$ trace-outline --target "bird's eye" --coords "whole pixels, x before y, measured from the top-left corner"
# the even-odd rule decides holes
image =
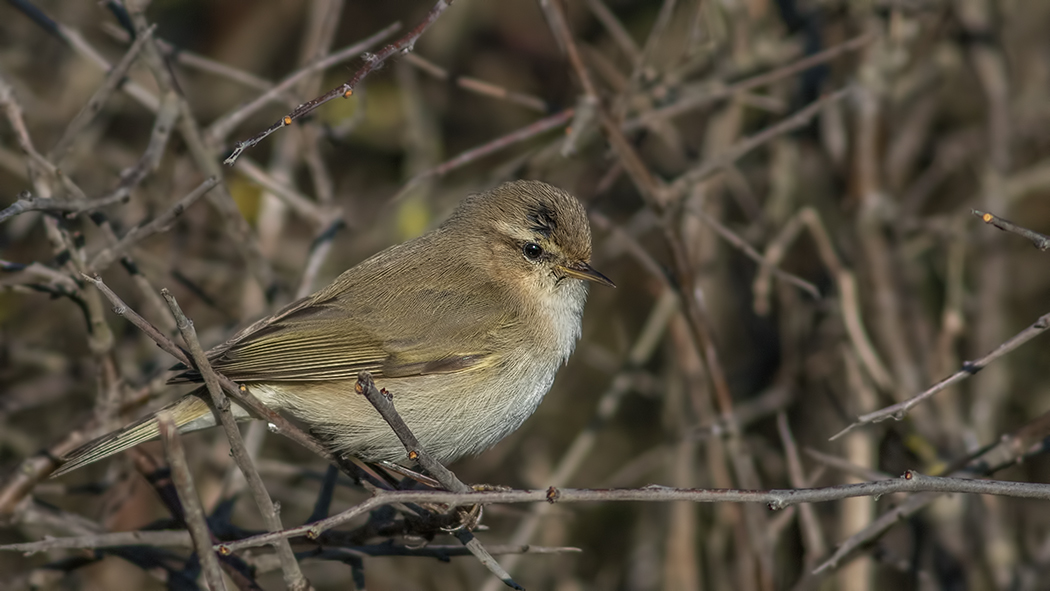
[[[524,245],[523,249],[523,253],[526,258],[530,260],[536,260],[540,258],[543,253],[543,249],[539,245],[535,243],[529,242]]]

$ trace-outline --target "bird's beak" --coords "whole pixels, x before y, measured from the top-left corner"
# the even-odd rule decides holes
[[[578,279],[596,282],[611,287],[616,287],[614,283],[600,272],[592,268],[588,263],[581,262],[564,265],[558,265],[557,268],[562,274]]]

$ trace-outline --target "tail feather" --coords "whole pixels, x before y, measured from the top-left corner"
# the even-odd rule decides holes
[[[56,477],[158,437],[159,431],[156,412],[132,424],[87,443],[67,454],[59,468],[51,476]],[[176,426],[181,433],[209,427],[215,424],[214,418],[208,405],[196,395],[190,394],[157,412],[168,411],[172,416]]]

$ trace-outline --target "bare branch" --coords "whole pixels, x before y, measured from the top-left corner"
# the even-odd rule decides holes
[[[295,441],[310,451],[338,465],[353,474],[353,469],[347,467],[342,458],[334,454],[312,436],[304,432],[279,414],[267,407],[246,388],[241,387],[225,376],[219,375],[218,380],[225,393],[233,398],[241,405],[272,425],[272,429]],[[125,318],[145,333],[163,350],[188,367],[194,366],[189,354],[177,345],[131,308],[98,277],[84,277],[93,283],[114,306],[114,312]]]
[[[421,445],[394,407],[390,395],[377,389],[369,372],[361,371],[354,389],[357,393],[365,396],[390,426],[406,449],[409,459],[417,461],[449,491],[460,493],[469,493],[472,489],[463,483],[449,470],[431,456]],[[455,535],[474,556],[488,569],[509,587],[523,590],[481,544],[469,530],[469,526],[456,530]]]
[[[857,427],[890,419],[901,420],[914,407],[935,394],[974,375],[989,364],[1013,351],[1050,328],[1050,312],[1037,319],[1033,324],[1001,344],[995,349],[977,360],[965,362],[961,369],[922,392],[902,402],[859,416],[856,421],[841,431],[832,436],[829,440],[836,440]]]
[[[92,270],[97,273],[102,271],[129,249],[142,240],[156,233],[166,231],[173,222],[188,208],[200,198],[218,184],[219,180],[213,177],[205,180],[205,181],[159,216],[148,223],[132,228],[115,244],[103,250],[93,257],[88,266]]]
[[[348,510],[321,521],[276,533],[263,534],[235,542],[217,544],[216,550],[223,553],[269,544],[275,536],[317,538],[322,532],[348,522],[379,507],[397,503],[432,503],[459,506],[511,503],[656,502],[679,501],[710,503],[763,503],[774,511],[802,503],[828,502],[847,498],[869,496],[873,497],[896,493],[922,493],[926,492],[982,494],[1043,500],[1050,500],[1050,484],[927,476],[911,470],[896,479],[804,489],[743,490],[735,489],[685,489],[657,486],[634,489],[577,489],[552,487],[541,490],[481,491],[461,493],[437,491],[404,491],[378,492],[370,499]]]
[[[1050,250],[1050,236],[1039,233],[999,217],[993,214],[972,209],[971,213],[980,218],[986,223],[1004,231],[1014,233],[1027,239],[1032,242],[1035,247],[1042,251]]]
[[[208,528],[203,510],[186,459],[181,440],[170,413],[162,412],[158,416],[160,435],[171,470],[172,475],[183,511],[183,516],[203,568],[204,575],[209,587],[213,591],[226,590],[217,556],[211,545],[211,534]]]
[[[394,407],[391,394],[378,390],[370,373],[366,371],[361,371],[355,386],[355,391],[359,394],[364,395],[382,417],[391,427],[405,448],[409,459],[418,462],[448,490],[454,492],[467,492],[471,490],[468,486],[461,482],[455,475],[436,460],[424,449]]]
[[[177,326],[184,340],[187,344],[194,368],[201,374],[211,398],[212,410],[223,429],[229,442],[233,457],[248,483],[256,504],[268,529],[272,531],[279,531],[283,527],[268,492],[251,459],[245,448],[244,442],[230,407],[230,403],[224,394],[219,383],[219,376],[211,366],[204,351],[199,342],[192,322],[186,317],[174,297],[166,290],[162,290],[162,294],[167,302],[176,321]],[[292,589],[307,589],[309,584],[303,576],[290,546],[286,540],[273,545],[280,558],[286,584]]]
[[[395,201],[407,193],[413,188],[423,181],[431,178],[444,176],[450,172],[504,148],[529,139],[547,131],[564,125],[571,120],[574,114],[574,108],[566,110],[534,122],[520,129],[476,147],[470,149],[431,169],[418,174],[405,183],[401,190],[391,199]]]
[[[214,122],[207,130],[207,136],[217,141],[222,140],[237,126],[264,106],[277,100],[303,79],[312,74],[357,56],[371,47],[398,31],[401,27],[400,23],[394,23],[385,28],[355,44],[335,52],[305,67],[298,70],[267,90],[247,104]]]
[[[125,76],[145,45],[152,38],[157,25],[152,25],[132,43],[121,60],[109,70],[104,82],[68,125],[63,135],[48,155],[48,159],[55,163],[60,162],[74,140],[90,123],[101,110],[104,104],[124,80]]]
[[[265,130],[248,139],[235,144],[233,152],[224,160],[224,164],[232,166],[243,151],[256,145],[275,131],[312,112],[322,105],[338,97],[349,98],[354,90],[363,79],[382,65],[387,59],[396,54],[411,52],[417,40],[451,4],[453,0],[438,0],[422,23],[392,44],[388,45],[375,54],[366,54],[362,57],[366,63],[345,83],[312,100],[302,104]]]

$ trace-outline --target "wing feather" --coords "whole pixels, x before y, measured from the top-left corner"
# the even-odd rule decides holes
[[[369,261],[345,274],[331,286],[245,328],[228,341],[208,352],[213,368],[238,382],[318,381],[353,380],[365,369],[378,378],[469,371],[496,362],[500,329],[516,322],[516,310],[502,297],[500,285],[486,284],[472,290],[440,289],[423,280],[412,285],[393,288],[384,278],[393,272]],[[201,381],[198,373],[190,369],[174,377],[171,382]],[[373,302],[368,306],[356,305],[361,301]],[[445,272],[456,275],[455,268]]]

